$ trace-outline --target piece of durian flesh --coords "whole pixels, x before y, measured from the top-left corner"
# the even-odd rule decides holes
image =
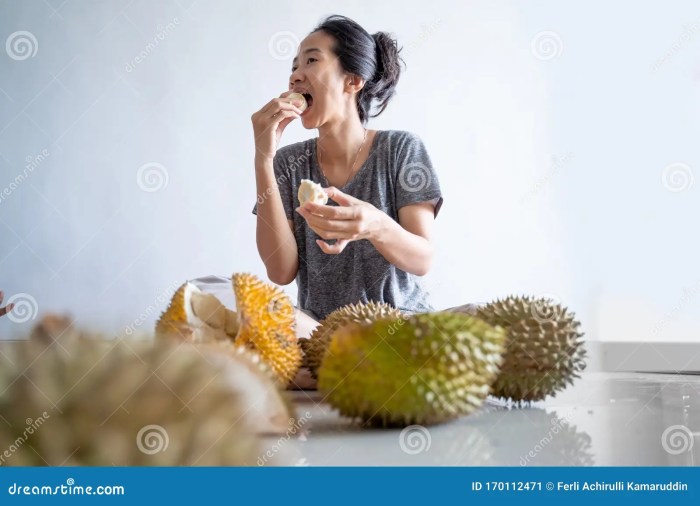
[[[328,196],[320,184],[314,182],[308,179],[302,179],[298,192],[298,198],[301,206],[308,201],[310,201],[319,204],[326,204],[328,201]]]

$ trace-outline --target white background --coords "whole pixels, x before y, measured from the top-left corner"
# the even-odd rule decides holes
[[[441,308],[518,293],[553,295],[578,313],[591,340],[700,341],[700,148],[700,6],[695,2],[451,2],[437,1],[287,2],[165,1],[155,2],[51,0],[1,1],[0,7],[0,192],[7,190],[0,201],[0,286],[8,297],[25,293],[37,302],[30,315],[66,310],[80,322],[114,333],[132,324],[148,330],[179,283],[198,276],[246,271],[266,276],[255,245],[253,142],[250,114],[287,88],[289,69],[298,43],[328,14],[350,15],[371,33],[382,30],[397,36],[407,67],[391,105],[370,128],[409,130],[423,138],[439,177],[446,201],[436,221],[436,259],[426,279],[434,306]],[[2,318],[0,336],[19,337],[36,321],[18,323]],[[318,135],[293,122],[283,136],[284,145]],[[29,57],[7,43],[17,31],[30,31]],[[148,163],[158,163],[153,180],[138,171]],[[283,287],[296,301],[296,285]],[[43,152],[43,160],[26,169]]]

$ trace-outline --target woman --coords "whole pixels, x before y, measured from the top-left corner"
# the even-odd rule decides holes
[[[394,93],[400,74],[400,57],[395,41],[383,31],[371,35],[355,22],[343,16],[329,16],[301,42],[292,65],[288,91],[269,102],[252,116],[256,147],[255,166],[258,197],[253,213],[257,215],[257,247],[272,282],[285,286],[296,278],[298,284],[297,331],[300,337],[307,337],[320,319],[345,304],[370,301],[385,302],[407,312],[433,311],[420,278],[429,271],[433,254],[431,239],[433,222],[443,202],[438,179],[422,142],[416,135],[400,130],[367,130],[367,120],[382,113]],[[310,179],[322,185],[330,198],[327,205],[308,203],[300,208],[297,193],[301,179]],[[319,129],[317,138],[278,148],[282,133],[291,122],[300,118],[305,129]],[[308,107],[303,111],[288,97],[294,91],[307,97]]]

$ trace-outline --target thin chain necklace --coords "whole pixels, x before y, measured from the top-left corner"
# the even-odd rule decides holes
[[[360,153],[364,145],[367,135],[368,130],[364,127],[364,136],[362,144],[358,150],[349,175],[345,182],[341,187],[345,187],[348,183],[354,172],[355,168],[355,164],[356,164]],[[328,186],[331,186],[321,166],[321,149],[318,149],[318,164],[323,176],[325,181]],[[317,144],[318,147],[318,141]]]

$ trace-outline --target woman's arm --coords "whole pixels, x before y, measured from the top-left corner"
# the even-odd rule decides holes
[[[256,242],[259,254],[265,265],[268,277],[271,281],[279,285],[287,285],[295,279],[298,269],[298,253],[296,241],[293,231],[293,221],[287,219],[275,178],[272,159],[255,157],[256,186],[258,195],[266,196],[257,206]]]
[[[431,240],[432,228],[434,220],[434,205],[429,201],[404,206],[399,209],[399,223],[395,221],[385,213],[377,210],[383,217],[379,219],[378,226],[369,239],[374,246],[384,257],[389,262],[404,271],[420,276],[426,275],[431,266],[433,254],[433,246]]]

